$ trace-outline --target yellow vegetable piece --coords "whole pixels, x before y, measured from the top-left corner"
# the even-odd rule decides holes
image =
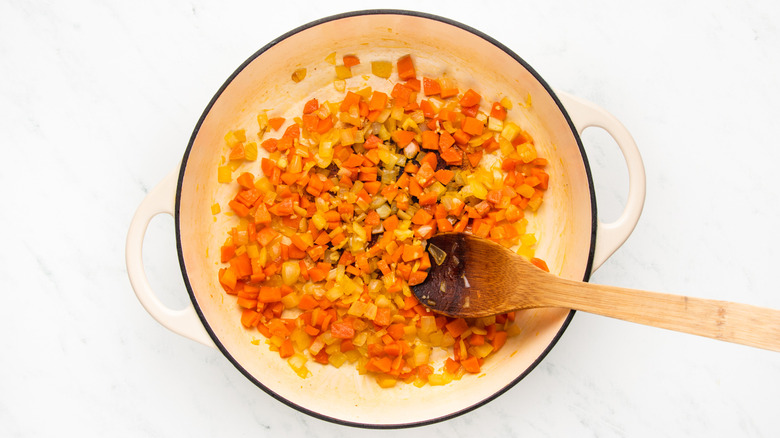
[[[537,154],[536,150],[532,144],[527,142],[517,146],[517,152],[521,159],[525,163],[529,163],[537,158]]]
[[[232,171],[230,166],[224,165],[226,166],[219,166],[218,169],[218,182],[221,183],[228,183],[232,181]]]
[[[306,357],[301,354],[296,353],[288,359],[288,363],[291,368],[295,371],[298,376],[304,379],[312,375],[311,373],[305,365],[307,361]]]
[[[302,81],[306,76],[307,72],[307,69],[303,68],[301,68],[296,70],[292,73],[291,78],[294,82],[298,83]]]
[[[521,132],[521,128],[516,124],[512,122],[507,122],[509,123],[504,123],[504,127],[501,133],[501,136],[510,142],[514,141]]]
[[[530,198],[534,195],[535,191],[532,187],[526,184],[523,184],[516,189],[517,193],[526,198]]]
[[[390,388],[395,386],[398,380],[392,377],[384,374],[381,375],[377,376],[376,380],[380,387],[385,388]]]
[[[528,260],[529,260],[533,258],[535,253],[534,249],[523,246],[517,250],[517,254],[523,257]]]
[[[349,67],[347,67],[343,65],[338,65],[336,66],[335,67],[336,75],[337,79],[339,79],[343,80],[352,77],[352,73]]]
[[[393,70],[393,66],[392,62],[388,61],[371,61],[371,70],[374,75],[378,77],[388,79],[391,75]]]
[[[325,58],[325,62],[329,63],[327,64],[335,65],[336,63],[336,56],[337,56],[336,52],[332,52]]]
[[[261,134],[265,132],[269,125],[269,118],[266,112],[263,112],[259,114],[258,113],[257,118],[258,126]]]
[[[244,145],[244,149],[245,159],[249,161],[254,161],[257,159],[258,155],[257,143],[255,142],[250,142]]]
[[[523,246],[530,247],[534,246],[537,242],[537,240],[533,234],[523,234],[520,239]]]
[[[511,101],[508,97],[505,97],[500,100],[500,104],[505,108],[510,111],[513,107],[513,105]]]

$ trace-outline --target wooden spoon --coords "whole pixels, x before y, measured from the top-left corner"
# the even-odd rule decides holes
[[[426,281],[412,288],[420,302],[436,312],[454,317],[473,318],[499,314],[515,310],[545,307],[557,307],[574,309],[633,322],[776,351],[780,351],[780,311],[743,304],[607,286],[564,279],[544,271],[510,250],[491,241],[462,233],[444,233],[428,239],[428,250],[431,256],[431,267]]]

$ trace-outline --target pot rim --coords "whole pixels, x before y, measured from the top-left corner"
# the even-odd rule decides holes
[[[296,34],[322,24],[346,18],[371,15],[401,15],[437,21],[462,29],[490,43],[500,49],[519,63],[542,85],[560,110],[573,134],[580,152],[588,182],[592,211],[590,245],[583,281],[589,281],[594,257],[597,226],[597,216],[595,192],[590,166],[579,134],[563,105],[552,89],[530,65],[506,46],[483,32],[457,21],[436,15],[417,11],[394,9],[365,9],[337,14],[321,18],[302,25],[274,39],[246,59],[227,79],[217,91],[204,110],[196,124],[183,156],[176,188],[174,217],[176,242],[179,263],[185,286],[198,316],[207,332],[219,350],[244,376],[273,398],[294,409],[318,419],[341,425],[370,429],[396,429],[416,427],[433,424],[448,420],[472,411],[490,402],[506,392],[536,368],[558,342],[573,318],[575,311],[571,309],[563,324],[550,343],[529,367],[502,388],[486,398],[463,409],[427,420],[394,424],[383,424],[348,421],[322,414],[295,403],[273,391],[245,369],[227,350],[211,328],[198,304],[185,267],[182,245],[180,222],[181,194],[183,180],[190,153],[204,120],[224,91],[241,72],[252,62],[275,45]]]

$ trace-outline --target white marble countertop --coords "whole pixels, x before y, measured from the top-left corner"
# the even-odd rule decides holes
[[[0,130],[5,164],[0,171],[0,271],[5,279],[0,317],[0,436],[53,436],[64,432],[88,436],[286,436],[359,437],[367,432],[311,418],[271,398],[246,379],[219,353],[165,330],[144,311],[130,288],[123,256],[130,217],[147,192],[179,163],[195,123],[214,92],[241,62],[272,39],[301,24],[338,12],[389,6],[379,1],[320,2],[304,6],[294,2],[131,2],[82,0],[70,2],[0,2]],[[399,0],[389,5],[443,15],[489,33],[528,61],[552,87],[586,98],[614,113],[632,132],[643,155],[647,173],[647,195],[643,216],[629,241],[592,277],[593,282],[741,302],[780,309],[780,289],[777,285],[780,210],[778,118],[780,114],[780,4],[773,0],[745,1],[564,2],[450,1],[444,10],[439,3]],[[529,376],[490,404],[447,422],[401,431],[374,431],[376,435],[432,437],[475,436],[777,436],[780,431],[780,354],[578,313],[556,347]],[[173,219],[158,215],[146,235],[145,261],[152,284],[168,305],[182,307],[188,302],[176,259]],[[584,136],[594,174],[601,215],[607,220],[616,218],[627,192],[626,170],[616,146],[604,133],[587,131]]]

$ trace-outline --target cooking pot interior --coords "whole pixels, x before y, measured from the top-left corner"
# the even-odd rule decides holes
[[[236,183],[218,184],[216,171],[226,151],[224,136],[228,130],[244,129],[250,139],[257,131],[257,114],[263,110],[290,120],[300,113],[304,102],[313,97],[336,102],[341,94],[333,87],[334,67],[324,60],[331,53],[357,55],[362,63],[353,68],[353,77],[347,80],[347,90],[368,87],[389,92],[392,82],[371,75],[370,61],[393,61],[406,54],[412,54],[419,77],[454,77],[462,92],[471,87],[483,94],[483,106],[507,96],[515,104],[509,115],[533,136],[540,156],[549,158],[550,188],[538,213],[527,218],[539,241],[536,255],[546,260],[552,271],[564,277],[581,280],[587,277],[592,246],[594,219],[591,184],[581,145],[562,109],[540,78],[504,48],[473,30],[438,18],[404,13],[361,13],[332,18],[298,29],[256,53],[226,83],[204,113],[194,133],[182,166],[178,191],[176,223],[180,256],[186,284],[204,324],[225,355],[251,380],[282,401],[315,416],[338,422],[379,427],[418,424],[443,419],[475,407],[503,392],[533,368],[560,336],[571,315],[564,309],[539,309],[520,312],[517,321],[522,333],[510,339],[504,348],[485,362],[482,374],[468,375],[448,385],[418,388],[404,383],[382,390],[372,378],[359,375],[354,367],[347,364],[338,369],[309,362],[313,376],[301,380],[278,354],[269,350],[261,334],[241,327],[236,299],[224,293],[218,282],[219,250],[236,218],[224,214],[212,215],[210,206],[218,201],[224,212],[236,189]],[[304,67],[308,74],[299,84],[291,81],[291,72]],[[245,165],[245,169],[260,174],[259,163]]]

